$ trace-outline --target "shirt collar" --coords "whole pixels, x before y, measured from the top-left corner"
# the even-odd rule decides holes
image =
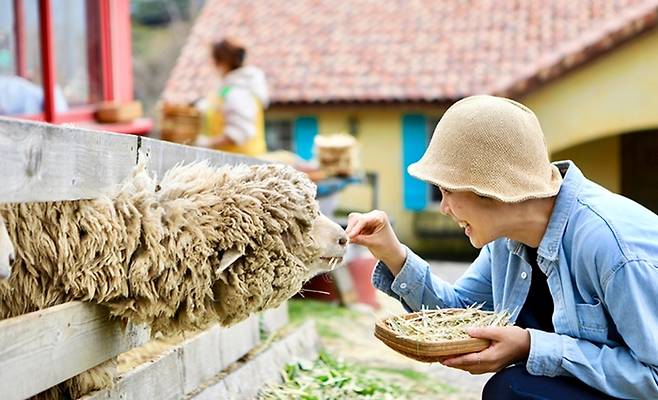
[[[538,254],[542,257],[553,261],[557,260],[561,241],[572,209],[576,202],[578,194],[585,181],[585,177],[572,161],[561,161],[555,163],[564,178],[556,198],[555,204],[546,230],[538,248]]]

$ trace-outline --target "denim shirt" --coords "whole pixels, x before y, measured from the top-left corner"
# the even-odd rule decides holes
[[[538,248],[538,265],[546,275],[554,305],[552,318],[555,334],[528,328],[531,340],[526,367],[530,374],[548,376],[572,376],[612,396],[624,398],[658,398],[658,216],[629,199],[612,193],[585,178],[579,169],[571,162],[557,163],[564,177],[547,229]],[[428,263],[407,248],[407,257],[399,274],[395,278],[383,263],[379,262],[373,274],[373,286],[402,302],[408,311],[430,308],[466,307],[474,303],[485,303],[484,309],[497,311],[508,310],[515,321],[528,293],[532,270],[527,258],[525,245],[505,238],[500,238],[484,246],[476,259],[453,286],[431,273]]]

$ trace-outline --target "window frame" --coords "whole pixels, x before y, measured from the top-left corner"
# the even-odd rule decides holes
[[[113,58],[126,60],[131,60],[130,25],[129,0],[87,0],[87,21],[93,20],[98,24],[88,24],[89,42],[97,42],[100,48],[97,54],[101,60],[96,60],[89,45],[87,45],[88,63],[88,77],[90,86],[100,94],[100,98],[87,104],[73,106],[67,111],[57,112],[55,108],[55,92],[57,59],[54,49],[54,36],[52,0],[38,0],[40,51],[42,78],[42,88],[44,95],[43,112],[35,114],[11,116],[16,118],[56,123],[93,121],[95,108],[94,103],[99,101],[132,100],[132,62],[123,63],[128,68],[114,67]],[[15,27],[16,71],[19,76],[25,77],[27,73],[25,57],[25,28],[23,0],[13,0],[14,20]],[[120,87],[114,79],[115,76],[126,76]],[[120,34],[121,30],[128,28],[128,34]]]
[[[268,137],[268,125],[283,124],[287,125],[287,129],[289,129],[290,137],[290,149],[275,149],[268,147],[268,151],[279,150],[284,150],[289,151],[296,154],[295,131],[294,122],[294,118],[265,118],[265,128],[266,142]]]

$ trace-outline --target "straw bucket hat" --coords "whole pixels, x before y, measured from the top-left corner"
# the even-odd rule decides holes
[[[421,159],[408,167],[408,174],[451,191],[469,191],[505,202],[513,203],[535,198],[550,197],[558,193],[562,180],[558,168],[550,163],[541,127],[534,113],[522,104],[509,99],[485,95],[466,97],[452,105],[445,113],[437,125],[427,150]]]

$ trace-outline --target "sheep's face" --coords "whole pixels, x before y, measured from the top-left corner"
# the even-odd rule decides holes
[[[227,221],[227,226],[218,230],[232,232],[231,227],[240,227],[244,237],[250,238],[252,242],[243,247],[235,246],[223,249],[219,265],[214,268],[218,275],[235,263],[261,257],[266,257],[265,262],[271,265],[277,259],[297,272],[288,272],[295,276],[295,285],[307,280],[320,273],[331,271],[342,263],[348,240],[344,231],[339,225],[320,213],[315,197],[316,188],[306,175],[288,166],[273,164],[254,166],[238,166],[226,167],[225,176],[228,182],[221,185],[222,198],[231,198],[237,207],[227,207],[225,201],[220,209],[226,216],[214,218],[215,221]],[[234,215],[239,216],[250,223],[236,223]],[[240,244],[235,240],[226,240],[229,245]]]
[[[311,235],[314,241],[319,247],[319,257],[313,260],[310,264],[307,279],[324,272],[330,271],[342,264],[347,244],[347,237],[345,231],[337,224],[322,214],[318,214],[317,218],[314,221],[311,231]]]
[[[4,279],[10,276],[11,269],[11,265],[13,261],[15,255],[13,246],[5,226],[4,221],[0,217],[0,279]]]

